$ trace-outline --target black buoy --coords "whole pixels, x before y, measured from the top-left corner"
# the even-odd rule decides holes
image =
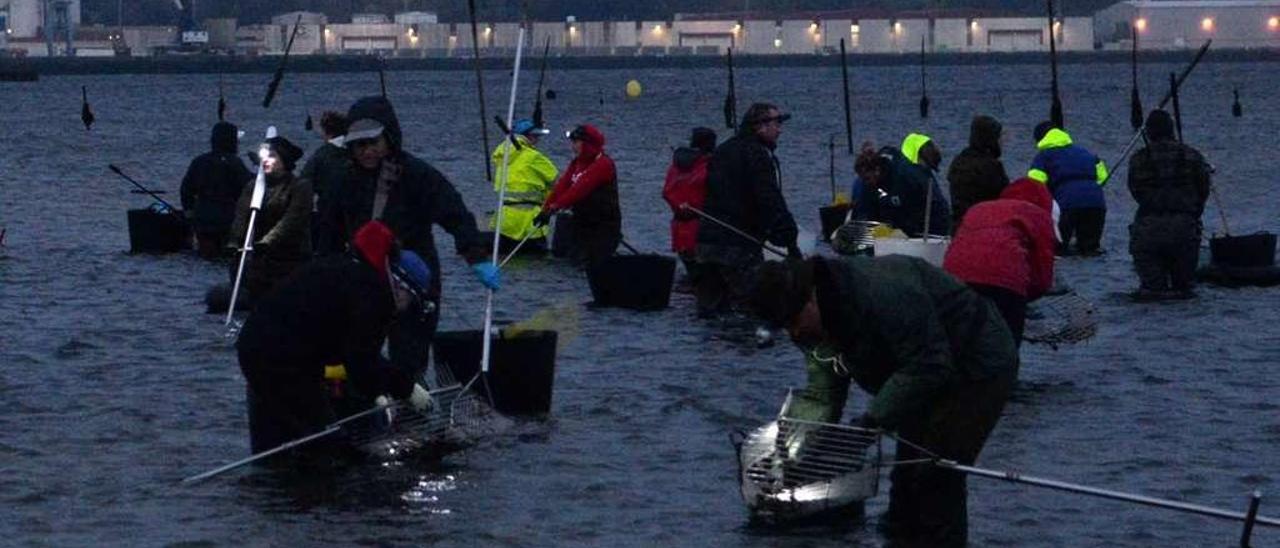
[[[304,126],[305,131],[309,132],[313,130],[314,126],[312,118],[308,112],[308,114]]]
[[[82,104],[81,119],[86,129],[87,130],[91,130],[91,126],[95,121],[95,117],[90,108],[87,98],[87,88],[82,85]]]
[[[1238,89],[1233,89],[1234,101],[1232,105],[1232,113],[1233,117],[1242,117],[1243,112],[1239,97],[1239,93]]]

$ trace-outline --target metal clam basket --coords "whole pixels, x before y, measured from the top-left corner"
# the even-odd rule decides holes
[[[743,498],[754,518],[770,522],[791,521],[845,508],[875,496],[878,491],[879,466],[882,458],[880,431],[853,426],[782,417],[743,435],[740,441],[736,440],[740,469],[740,487]]]
[[[1096,335],[1098,326],[1098,313],[1094,304],[1073,291],[1066,291],[1059,294],[1042,297],[1029,305],[1023,340],[1032,343],[1046,344],[1054,347],[1061,344],[1073,344],[1089,340]]]
[[[838,228],[830,237],[832,248],[838,253],[845,255],[865,255],[870,256],[875,254],[875,239],[872,232],[880,223],[870,221],[850,220]]]

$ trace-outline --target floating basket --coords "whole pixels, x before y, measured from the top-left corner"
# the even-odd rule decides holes
[[[1045,296],[1029,304],[1023,339],[1028,342],[1053,345],[1070,344],[1086,341],[1096,335],[1097,331],[1098,318],[1096,306],[1073,291],[1069,291],[1058,295]]]
[[[638,310],[660,310],[668,307],[674,278],[675,260],[669,257],[651,254],[639,255],[614,255],[588,268],[588,279],[595,306],[626,308]]]
[[[737,445],[740,470],[740,485],[743,498],[754,518],[770,522],[792,521],[858,505],[877,494],[881,448],[879,431],[838,424],[781,418],[745,435]]]
[[[1255,268],[1271,267],[1275,265],[1276,235],[1268,232],[1261,232],[1243,236],[1225,236],[1215,237],[1210,240],[1211,264],[1218,267]]]
[[[522,331],[516,337],[501,333],[492,341],[490,368],[486,381],[492,393],[494,405],[499,412],[509,415],[542,415],[550,412],[555,367],[557,331]],[[471,379],[479,372],[482,352],[483,333],[478,330],[438,332],[433,342],[436,363],[449,371],[453,376],[465,382]]]
[[[831,243],[833,250],[842,255],[859,255],[874,256],[876,240],[871,232],[881,223],[866,221],[851,220],[837,228],[832,236]]]
[[[160,213],[150,209],[132,209],[127,212],[131,253],[161,254],[178,252],[190,249],[190,234],[187,226],[178,214]]]

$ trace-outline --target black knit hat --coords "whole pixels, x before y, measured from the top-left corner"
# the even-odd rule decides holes
[[[788,259],[784,261],[769,261],[764,263],[756,270],[754,283],[749,296],[751,308],[756,315],[773,327],[787,327],[806,305],[813,291],[813,264],[811,260]]]
[[[301,159],[304,151],[283,137],[278,136],[267,139],[265,143],[280,159],[284,164],[287,171],[292,172],[296,165],[297,161]]]
[[[690,141],[690,147],[705,153],[711,153],[716,147],[717,136],[714,130],[704,127],[697,127],[692,130]]]

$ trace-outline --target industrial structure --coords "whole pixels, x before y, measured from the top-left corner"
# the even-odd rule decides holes
[[[1280,48],[1280,0],[1125,0],[1090,17],[1027,17],[1005,12],[959,9],[895,11],[868,9],[812,13],[777,20],[766,14],[679,14],[666,21],[578,21],[572,16],[561,22],[528,22],[527,45],[549,44],[554,55],[605,56],[660,56],[721,55],[729,48],[744,55],[824,55],[837,52],[842,39],[851,54],[912,54],[921,51],[952,53],[1020,52],[1048,50],[1051,31],[1060,51],[1128,48],[1135,31],[1144,50],[1194,47],[1211,36],[1219,48]],[[174,0],[183,17],[175,27],[80,26],[79,0],[0,0],[0,21],[4,21],[8,43],[0,46],[8,55],[134,55],[213,53],[244,55],[281,55],[296,23],[298,27],[292,55],[373,54],[387,56],[442,58],[470,56],[473,37],[468,23],[439,21],[435,14],[422,12],[355,14],[349,22],[334,22],[322,13],[298,12],[279,14],[268,24],[239,25],[235,19],[206,19],[198,25],[191,21],[189,8]],[[508,21],[481,22],[476,36],[484,56],[505,56],[514,51],[520,24]]]
[[[1140,49],[1169,49],[1194,48],[1207,39],[1213,39],[1216,48],[1280,48],[1280,0],[1125,0],[1100,11],[1094,15],[1095,32],[1104,47],[1130,47],[1130,41],[1136,32]]]

